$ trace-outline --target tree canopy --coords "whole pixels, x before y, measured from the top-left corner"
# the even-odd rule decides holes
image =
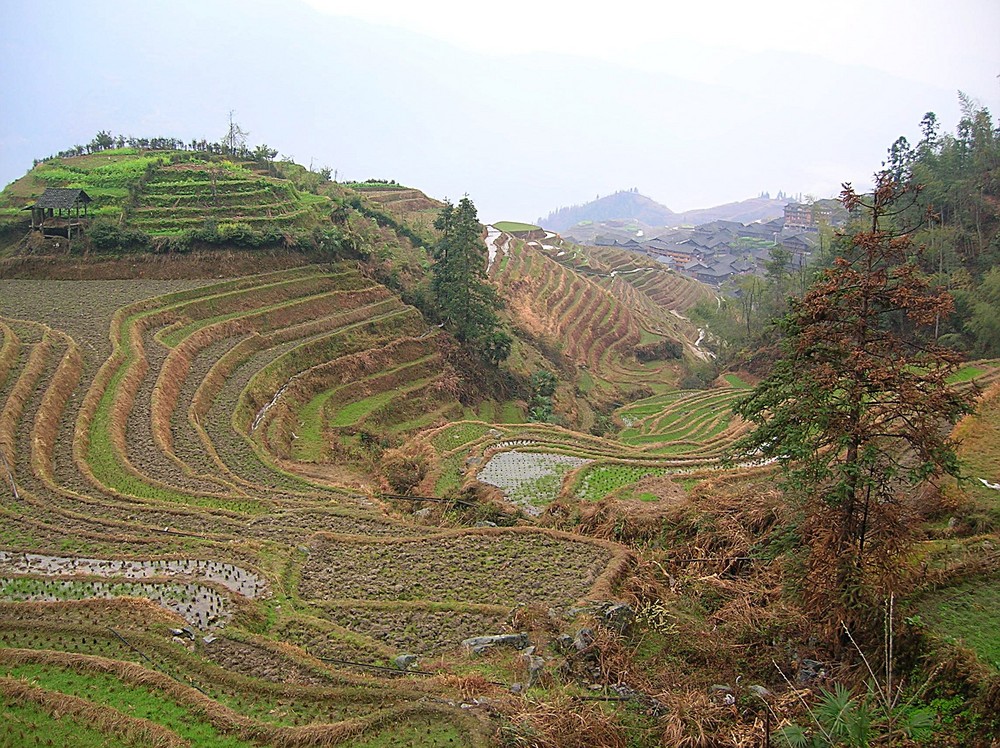
[[[1000,302],[994,270],[1000,263],[1000,128],[988,110],[960,92],[962,116],[954,134],[942,133],[937,117],[929,111],[921,122],[922,137],[914,147],[903,136],[891,144],[884,167],[887,174],[900,183],[906,179],[923,186],[919,192],[911,194],[903,218],[912,229],[912,243],[924,249],[915,260],[932,285],[948,290],[955,299],[955,314],[935,321],[934,335],[941,344],[980,358],[1000,357]],[[838,255],[837,238],[822,226],[818,235],[821,249],[809,267],[793,272],[780,253],[772,256],[763,278],[740,276],[729,283],[733,295],[698,306],[694,311],[719,340],[722,359],[735,358],[745,352],[752,360],[762,350],[769,351],[770,321],[784,314],[787,293],[802,294],[813,271],[831,266]]]
[[[922,335],[953,308],[949,293],[933,289],[919,269],[910,236],[895,225],[920,191],[907,179],[889,170],[877,174],[877,185],[872,195],[860,196],[847,184],[841,196],[845,206],[859,217],[859,226],[830,268],[824,271],[801,298],[791,298],[791,308],[780,324],[783,332],[782,355],[767,378],[733,409],[757,428],[737,444],[735,453],[777,460],[788,470],[788,487],[805,498],[805,522],[801,530],[810,552],[808,594],[827,592],[840,609],[859,606],[866,586],[889,577],[906,534],[906,514],[902,499],[905,491],[940,473],[958,474],[959,467],[952,445],[942,427],[969,411],[968,401],[948,386],[947,379],[959,362],[958,354],[933,342],[931,334]]]

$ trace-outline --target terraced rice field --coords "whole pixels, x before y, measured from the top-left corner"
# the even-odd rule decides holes
[[[220,224],[241,224],[258,229],[264,228],[278,230],[292,226],[306,217],[309,212],[308,200],[297,192],[290,182],[260,176],[236,164],[196,162],[161,165],[142,188],[139,205],[129,212],[129,224],[150,234],[165,235],[201,227],[207,219]]]
[[[643,331],[651,325],[596,281],[568,269],[542,251],[518,241],[507,241],[501,262],[494,263],[491,275],[500,288],[511,315],[522,328],[532,335],[558,341],[565,357],[587,375],[605,382],[636,383],[663,380],[661,368],[644,366],[635,359],[635,346],[644,341]]]
[[[566,473],[590,462],[585,459],[562,454],[522,453],[512,450],[496,454],[478,475],[480,481],[500,488],[508,499],[523,506],[531,513],[539,513],[544,506],[556,498],[560,492],[562,480]]]
[[[744,431],[743,424],[732,413],[731,404],[746,391],[741,388],[727,387],[713,390],[679,391],[651,398],[620,409],[617,414],[627,426],[619,434],[620,441],[653,453],[660,454],[717,457],[726,445]]]
[[[742,385],[656,396],[626,405],[615,415],[626,425],[616,437],[588,436],[550,424],[486,422],[450,394],[456,378],[443,334],[385,288],[346,265],[301,267],[247,277],[171,283],[0,281],[0,702],[12,718],[0,726],[0,742],[62,739],[55,713],[77,726],[81,741],[136,745],[487,745],[497,723],[473,696],[493,687],[481,679],[515,681],[524,665],[489,660],[487,670],[460,645],[465,637],[514,632],[518,612],[528,609],[565,617],[588,601],[609,599],[634,559],[623,546],[535,527],[525,518],[556,499],[594,500],[635,487],[633,498],[647,498],[642,482],[711,467],[743,427],[728,411]],[[551,328],[596,376],[637,384],[656,369],[637,364],[628,351],[644,334],[631,309],[597,284],[575,281],[566,268],[539,253],[508,245],[504,284],[562,298]],[[385,465],[393,455],[412,456],[424,466],[413,493],[426,498],[449,496],[476,480],[492,482],[523,508],[522,526],[445,528],[382,499]],[[403,652],[418,657],[421,673],[404,674],[392,664]],[[510,409],[491,402],[479,414]]]
[[[479,450],[469,450],[470,458],[486,450],[491,455],[478,472],[478,480],[498,487],[508,500],[536,514],[561,496],[574,500],[599,500],[649,478],[660,478],[717,469],[728,445],[745,432],[747,426],[731,413],[732,402],[746,392],[746,384],[733,375],[729,385],[710,390],[675,391],[665,395],[657,395],[620,408],[616,414],[625,426],[614,439],[588,438],[553,427],[535,424],[529,427],[507,427],[494,432],[495,438],[478,443]],[[651,501],[657,496],[640,491],[637,497]]]
[[[46,709],[84,715],[103,744],[135,741],[134,730],[145,730],[163,745],[309,744],[348,737],[357,744],[482,745],[493,729],[485,715],[458,707],[463,698],[444,679],[431,685],[364,667],[389,665],[402,649],[448,669],[466,669],[462,638],[508,631],[511,608],[521,604],[570,606],[607,587],[628,556],[624,549],[558,533],[493,528],[447,531],[392,514],[368,488],[379,484],[375,433],[403,444],[417,435],[452,456],[504,436],[490,424],[458,421],[464,411],[447,393],[451,371],[441,351],[441,333],[386,290],[344,265],[300,268],[235,279],[178,283],[0,281],[0,700],[45,737],[57,734]],[[123,713],[123,689],[150,707]]]
[[[628,251],[612,247],[582,247],[582,251],[590,263],[611,275],[626,282],[650,298],[661,307],[683,313],[699,302],[711,299],[714,293],[710,288],[665,268],[661,265]]]

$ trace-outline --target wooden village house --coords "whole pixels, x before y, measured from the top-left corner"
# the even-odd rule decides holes
[[[47,188],[34,204],[23,209],[31,211],[31,230],[40,231],[45,236],[57,236],[72,239],[74,235],[81,235],[87,222],[88,206],[92,199],[81,189]]]

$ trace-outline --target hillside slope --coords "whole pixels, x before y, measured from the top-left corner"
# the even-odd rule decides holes
[[[699,225],[719,220],[747,223],[758,221],[765,221],[782,217],[784,207],[789,201],[785,199],[776,199],[759,197],[724,204],[708,208],[691,210],[676,214],[674,225]]]
[[[294,164],[257,161],[197,151],[120,148],[87,155],[56,157],[41,161],[23,177],[6,187],[0,195],[0,234],[8,252],[13,244],[25,237],[34,252],[46,245],[41,232],[28,233],[29,213],[22,209],[36,201],[48,188],[83,190],[91,201],[86,207],[87,235],[84,246],[98,250],[135,251],[154,248],[160,251],[186,250],[195,242],[248,246],[286,246],[315,228],[328,224],[332,204],[330,194],[317,194],[323,178]],[[65,236],[64,219],[58,214],[45,218],[45,236]]]
[[[514,343],[506,369],[486,365],[422,314],[437,203],[415,189],[382,183],[308,188],[305,169],[280,178],[211,160],[157,162],[122,195],[105,193],[97,215],[120,211],[121,228],[160,239],[159,252],[16,256],[0,262],[0,710],[0,745],[410,746],[414,747],[765,745],[776,725],[807,721],[807,691],[864,680],[855,651],[815,622],[798,597],[802,504],[780,495],[775,465],[726,461],[731,445],[749,429],[731,408],[751,387],[746,374],[716,371],[687,312],[713,291],[640,256],[612,247],[586,248],[544,232],[537,241],[489,230],[489,275],[501,292]],[[977,745],[997,731],[997,556],[1000,366],[981,360],[958,371],[953,380],[973,397],[986,388],[979,410],[955,429],[972,480],[912,498],[913,520],[923,528],[913,551],[913,585],[897,601],[900,676],[925,685],[941,745]],[[234,239],[301,232],[332,242],[326,249],[263,248],[169,251],[199,218]],[[72,171],[99,191],[103,164]]]

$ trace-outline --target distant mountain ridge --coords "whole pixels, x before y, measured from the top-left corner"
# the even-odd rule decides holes
[[[766,221],[783,216],[784,206],[790,202],[788,198],[775,199],[764,197],[758,197],[702,209],[696,209],[676,214],[674,220],[676,225],[689,225],[696,226],[720,220],[737,222],[746,224],[758,221]]]
[[[675,213],[667,207],[633,190],[617,192],[584,204],[558,209],[552,212],[545,218],[539,218],[537,223],[548,230],[560,232],[586,221],[595,222],[632,219],[649,226],[662,226],[671,225]]]
[[[784,207],[790,200],[759,197],[717,206],[678,213],[635,190],[628,190],[615,193],[584,204],[555,210],[545,218],[539,218],[538,223],[546,229],[558,232],[564,232],[608,222],[635,222],[645,228],[672,227],[687,225],[698,225],[718,220],[734,221],[744,223],[768,220],[782,216]]]

